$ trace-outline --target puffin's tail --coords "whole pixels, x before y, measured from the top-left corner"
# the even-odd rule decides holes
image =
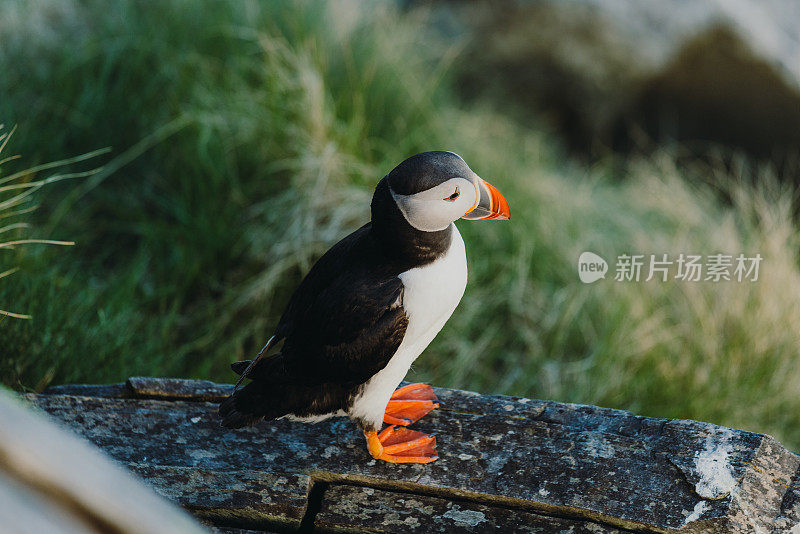
[[[234,429],[253,425],[266,418],[271,419],[285,415],[286,412],[274,398],[276,394],[280,394],[282,389],[279,385],[267,383],[259,379],[264,377],[260,375],[270,360],[265,358],[258,361],[251,371],[247,373],[247,377],[255,380],[237,390],[230,396],[221,402],[218,410],[221,418],[221,426]],[[241,376],[250,366],[252,362],[248,360],[231,363],[231,369]]]
[[[224,427],[233,429],[242,428],[247,426],[251,426],[263,419],[263,416],[250,413],[246,413],[239,410],[237,406],[237,401],[241,400],[241,396],[247,392],[247,386],[221,402],[219,409],[219,414],[222,420],[220,424]]]
[[[241,376],[248,368],[252,362],[252,360],[245,360],[243,361],[239,361],[231,363],[230,367],[236,374]]]
[[[249,384],[243,388],[236,390],[233,394],[221,402],[218,411],[221,418],[221,426],[234,429],[253,425],[263,419],[263,415],[258,415],[251,413],[257,397],[253,388]],[[252,360],[245,360],[232,363],[231,368],[236,374],[241,376],[251,365]]]

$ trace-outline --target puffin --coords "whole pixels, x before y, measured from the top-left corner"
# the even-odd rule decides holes
[[[253,425],[263,420],[285,418],[313,423],[337,416],[348,416],[363,432],[372,458],[392,463],[427,463],[438,459],[435,436],[406,428],[439,405],[430,384],[410,384],[397,389],[411,366],[447,322],[463,295],[467,281],[466,245],[454,223],[457,219],[480,220],[510,219],[509,203],[496,188],[473,172],[460,156],[447,150],[419,153],[404,160],[378,182],[371,203],[371,221],[338,242],[319,258],[296,289],[269,340],[254,359],[230,364],[240,377],[233,393],[219,404],[221,426],[232,429]],[[245,378],[250,382],[239,388]]]

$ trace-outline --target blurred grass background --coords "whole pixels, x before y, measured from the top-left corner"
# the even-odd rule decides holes
[[[460,101],[455,87],[465,43],[444,40],[427,26],[424,11],[399,12],[381,3],[182,2],[4,1],[0,31],[0,122],[18,127],[4,154],[23,155],[0,166],[0,178],[37,164],[111,147],[111,153],[67,166],[74,173],[103,164],[102,170],[78,181],[52,183],[34,196],[40,209],[7,218],[33,226],[9,228],[2,240],[31,236],[77,241],[68,249],[31,246],[2,251],[0,273],[18,266],[21,270],[0,280],[0,308],[32,314],[31,320],[5,319],[0,325],[0,375],[5,386],[34,391],[55,383],[120,381],[131,375],[180,376],[232,381],[229,362],[251,357],[269,336],[291,292],[316,258],[336,241],[365,222],[374,183],[402,159],[421,150],[452,149],[505,194],[514,212],[510,223],[458,223],[467,243],[470,278],[464,301],[408,377],[445,386],[622,408],[650,416],[691,418],[773,434],[794,449],[800,448],[799,233],[793,218],[794,189],[742,157],[722,165],[681,162],[668,149],[588,164],[574,159],[544,128],[519,124],[481,100]],[[588,249],[610,260],[623,253],[762,254],[758,283],[618,282],[579,283],[576,257]],[[29,183],[49,176],[42,171],[22,173]]]

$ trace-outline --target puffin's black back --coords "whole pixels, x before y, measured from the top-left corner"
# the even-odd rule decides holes
[[[390,178],[401,184],[412,181],[406,177],[436,171],[441,180],[444,172],[440,162],[457,156],[450,153],[428,153],[429,160],[415,156],[405,161],[379,182],[372,200],[372,221],[338,242],[318,260],[295,291],[275,331],[276,341],[284,340],[279,353],[266,357],[255,365],[248,375],[252,381],[220,405],[224,426],[235,428],[252,424],[263,418],[271,419],[285,415],[308,416],[346,410],[362,384],[386,365],[402,342],[408,322],[402,306],[403,286],[398,274],[433,261],[448,249],[451,237],[450,228],[437,232],[421,232],[408,224],[392,198],[389,188]],[[241,374],[249,362],[237,362],[232,368]]]

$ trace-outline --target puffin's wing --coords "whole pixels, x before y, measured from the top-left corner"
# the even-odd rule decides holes
[[[408,320],[402,306],[403,286],[397,271],[381,254],[370,233],[368,223],[339,242],[318,260],[294,293],[276,330],[276,339],[285,339],[280,355],[259,365],[260,371],[254,368],[249,377],[268,381],[309,385],[332,382],[347,386],[363,383],[386,365],[401,343],[406,331]]]
[[[252,424],[263,418],[276,418],[288,413],[305,414],[339,409],[338,397],[347,394],[350,388],[366,381],[387,365],[405,337],[408,320],[402,305],[403,287],[396,268],[385,261],[369,233],[368,224],[342,240],[318,260],[292,296],[275,333],[276,339],[285,341],[280,352],[266,357],[257,362],[248,374],[251,382],[221,403],[219,411],[225,427],[236,428]],[[238,364],[238,368],[246,369],[245,364]]]
[[[362,383],[386,366],[399,347],[405,335],[408,319],[402,307],[403,284],[397,277],[383,278],[364,273],[361,277],[344,276],[322,292],[287,336],[282,352],[289,377],[300,383],[311,384],[330,382],[350,386]]]

